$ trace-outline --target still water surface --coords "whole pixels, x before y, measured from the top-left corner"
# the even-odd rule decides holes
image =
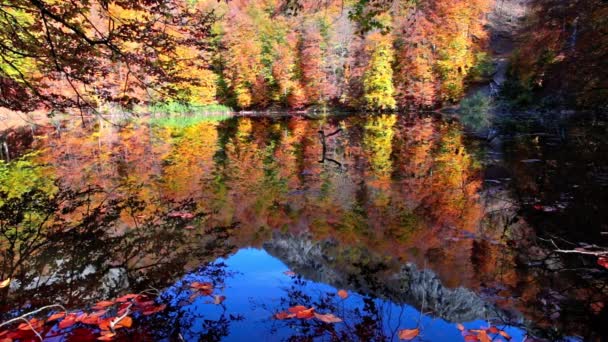
[[[535,167],[541,147],[529,150],[535,142],[516,140],[508,145],[506,156],[464,138],[460,125],[430,116],[383,116],[289,117],[233,117],[180,124],[175,122],[129,123],[120,127],[101,121],[86,129],[70,127],[38,131],[23,151],[36,151],[11,171],[13,184],[4,184],[0,215],[3,227],[1,278],[13,278],[9,291],[1,292],[3,319],[46,304],[61,303],[71,309],[86,308],[97,301],[153,289],[159,294],[156,302],[167,304],[167,309],[155,315],[136,317],[133,328],[117,336],[125,340],[276,341],[396,341],[400,329],[420,328],[419,341],[464,341],[458,322],[470,330],[496,326],[519,342],[527,335],[574,339],[601,334],[594,320],[602,319],[604,294],[596,288],[597,282],[556,268],[566,268],[561,260],[543,264],[548,251],[531,240],[536,228],[526,221],[554,222],[556,214],[563,215],[572,201],[536,188],[539,179],[525,175],[550,174],[549,168],[561,159]],[[296,305],[313,306],[318,313],[333,313],[344,321],[329,325],[315,319],[274,320],[274,315]],[[51,326],[45,332],[55,340],[94,340],[98,331],[77,325],[62,332]],[[213,294],[193,296],[192,282],[212,282]],[[336,294],[341,288],[349,294],[344,300]],[[600,216],[591,223],[601,226]]]

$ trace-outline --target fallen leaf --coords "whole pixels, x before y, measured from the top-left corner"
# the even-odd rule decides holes
[[[597,261],[598,265],[599,265],[605,268],[608,268],[608,257],[599,257]]]
[[[158,306],[146,308],[143,312],[142,310],[142,314],[146,316],[150,315],[163,311],[166,307],[166,305],[164,304]]]
[[[59,323],[58,327],[61,329],[65,329],[70,327],[76,323],[77,321],[77,317],[79,317],[75,314],[69,314]]]
[[[294,313],[294,314],[307,309],[306,307],[301,305],[296,305],[298,306],[290,307],[288,310],[289,312]]]
[[[303,310],[296,313],[296,318],[303,319],[310,319],[314,317],[314,308],[312,307],[309,309]]]
[[[349,296],[348,292],[344,290],[339,290],[337,293],[337,294],[340,298],[345,299]]]
[[[111,301],[101,301],[97,303],[93,306],[93,309],[97,310],[104,309],[115,304],[115,302]]]
[[[100,320],[100,317],[92,314],[88,315],[85,316],[87,317],[80,318],[80,320],[79,321],[84,324],[93,325],[98,325]]]
[[[116,299],[115,301],[119,303],[123,303],[131,300],[132,299],[139,297],[139,295],[135,294],[126,294]]]
[[[492,326],[487,329],[487,332],[493,334],[497,334],[499,333],[499,329],[497,327],[493,326]]]
[[[10,283],[11,282],[11,278],[8,278],[0,282],[0,289],[3,288],[7,287]]]
[[[486,332],[487,331],[481,331],[477,333],[477,338],[482,342],[491,342],[491,340]]]
[[[133,321],[131,317],[127,316],[123,318],[114,325],[115,330],[116,329],[124,327],[125,328],[130,328],[132,325]]]
[[[328,314],[322,314],[314,313],[315,318],[316,318],[326,323],[338,323],[342,322],[342,319],[330,313]]]
[[[279,320],[282,320],[290,318],[294,318],[295,316],[295,314],[290,314],[286,312],[279,312],[274,315],[275,318]]]
[[[35,318],[33,318],[28,322],[30,323],[21,323],[18,327],[17,329],[22,331],[26,331],[33,330],[31,329],[37,330],[43,326],[44,322],[39,320]]]
[[[113,340],[116,335],[115,333],[109,333],[105,334],[102,334],[102,336],[98,337],[97,340],[102,341],[109,341]]]
[[[214,304],[217,305],[221,304],[226,298],[225,296],[219,295],[215,295],[214,298]]]
[[[511,340],[511,336],[507,333],[506,332],[501,330],[500,332],[499,330],[499,334],[503,337],[508,340]]]
[[[457,326],[458,330],[463,331],[464,331],[465,328],[462,324],[458,323]]]
[[[465,341],[468,342],[478,342],[479,340],[477,336],[475,335],[465,335],[464,338]]]
[[[98,311],[91,313],[90,316],[95,316],[100,317],[106,314],[107,312],[107,310],[98,310]]]
[[[413,329],[404,329],[399,331],[399,339],[402,340],[411,340],[418,336],[420,332],[421,331],[417,328]]]
[[[47,322],[51,322],[59,319],[64,317],[67,314],[64,312],[60,312],[52,315],[47,319]]]
[[[114,318],[107,318],[105,319],[100,321],[98,325],[98,327],[102,330],[110,330],[110,324],[113,319]]]
[[[153,301],[146,301],[144,302],[137,302],[136,305],[138,308],[143,309],[144,309],[155,306],[155,302]],[[121,309],[125,309],[129,306],[127,305],[123,306],[125,307],[121,307]]]

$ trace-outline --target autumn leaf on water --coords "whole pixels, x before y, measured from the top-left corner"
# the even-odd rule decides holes
[[[479,331],[477,334],[477,338],[482,342],[491,342],[491,340],[486,331]]]
[[[115,304],[115,302],[111,301],[101,301],[97,303],[93,306],[93,309],[98,310],[104,309]]]
[[[506,332],[501,330],[500,332],[499,330],[499,334],[507,340],[511,340],[511,336],[507,333]]]
[[[132,325],[133,321],[131,317],[127,316],[123,318],[114,325],[115,330],[116,329],[124,327],[125,328],[130,328]]]
[[[165,310],[166,306],[165,304],[161,304],[163,305],[149,307],[142,311],[142,314],[146,316],[154,314],[162,311]]]
[[[606,257],[599,257],[597,261],[598,265],[599,265],[605,268],[608,268],[608,258]]]
[[[296,318],[305,319],[310,319],[314,317],[314,308],[309,308],[311,309],[304,310],[297,313],[296,314]]]
[[[314,317],[326,323],[338,323],[342,322],[342,319],[330,313],[328,314],[322,314],[314,313]]]
[[[52,315],[47,319],[47,322],[51,322],[59,319],[64,317],[67,314],[64,312],[60,312]]]
[[[286,271],[282,273],[284,274],[291,277],[295,277],[296,275],[296,273],[290,270]]]
[[[7,287],[10,283],[11,282],[11,278],[8,278],[0,282],[0,289]]]
[[[30,323],[22,323],[18,326],[18,330],[26,331],[33,330],[31,329],[37,330],[41,328],[44,324],[44,322],[36,318],[32,318],[29,322]]]
[[[342,289],[338,291],[337,294],[340,298],[345,299],[349,296],[348,292],[345,290]]]
[[[295,316],[295,314],[291,314],[286,312],[279,312],[274,315],[275,318],[279,320],[284,320],[290,318],[294,318]]]
[[[98,325],[98,326],[102,331],[106,331],[110,330],[110,323],[112,322],[113,318],[106,318],[108,319],[101,320]]]
[[[79,317],[75,314],[69,314],[59,323],[58,327],[61,329],[65,329],[70,327],[76,323],[77,321],[77,317]]]
[[[418,328],[414,328],[416,329],[404,329],[399,331],[399,339],[402,340],[411,340],[415,338],[419,335],[420,331]]]
[[[465,330],[465,328],[462,324],[458,323],[457,326],[458,330],[463,331]]]
[[[497,327],[493,326],[492,326],[487,329],[487,332],[493,334],[497,334],[499,333],[499,329]]]
[[[314,317],[314,307],[309,308],[305,308],[307,307],[301,305],[297,305],[288,309],[289,312],[296,315],[295,316],[296,318],[305,319],[309,319]]]
[[[116,299],[115,302],[119,303],[123,303],[131,300],[132,299],[137,298],[140,296],[136,294],[126,294]]]
[[[105,333],[105,335],[102,331],[102,336],[101,336],[96,340],[105,341],[109,341],[113,340],[116,335],[115,333],[109,332]]]
[[[479,341],[478,337],[475,335],[471,335],[469,334],[464,336],[464,340],[467,342],[475,342]]]
[[[301,305],[299,305],[292,307],[288,308],[288,311],[294,314],[307,309],[306,307]]]

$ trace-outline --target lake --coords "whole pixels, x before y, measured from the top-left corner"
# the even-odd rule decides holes
[[[117,317],[126,312],[134,321],[111,337],[116,340],[217,341],[397,341],[401,330],[411,330],[419,341],[472,341],[488,339],[521,341],[532,336],[553,340],[600,340],[606,332],[606,274],[592,257],[552,253],[552,242],[562,248],[572,241],[606,242],[608,169],[604,119],[566,119],[553,125],[533,120],[513,120],[519,133],[485,145],[465,135],[459,123],[433,115],[256,116],[203,117],[196,120],[139,120],[117,124],[104,120],[93,121],[85,128],[65,122],[52,127],[14,131],[8,147],[9,157],[22,159],[0,169],[4,173],[0,206],[0,279],[12,278],[10,285],[0,291],[2,321],[47,305],[60,304],[76,315],[104,311],[92,323],[82,319],[62,328],[60,320],[40,325],[38,331],[49,341],[97,340],[103,318]],[[34,333],[26,327],[12,334],[13,339],[34,339]],[[55,306],[41,314],[43,318],[61,310]]]

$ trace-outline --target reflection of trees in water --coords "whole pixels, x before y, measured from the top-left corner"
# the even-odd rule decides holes
[[[32,191],[17,199],[10,200],[0,208],[0,219],[3,227],[14,227],[10,229],[4,229],[1,237],[3,260],[2,271],[3,277],[11,277],[16,287],[10,294],[3,290],[3,303],[17,308],[28,302],[34,306],[57,302],[70,306],[78,306],[104,298],[112,297],[125,290],[139,291],[149,287],[163,288],[190,269],[229,254],[235,249],[225,241],[233,234],[233,226],[208,228],[199,225],[206,215],[197,211],[193,202],[167,203],[151,212],[147,204],[135,196],[117,197],[92,187],[80,192],[61,191],[51,196]],[[34,229],[14,228],[31,226],[31,216],[44,217]],[[121,219],[126,215],[132,216],[134,224],[127,227]],[[107,199],[95,204],[90,200],[101,193]],[[17,232],[11,235],[11,229]],[[145,210],[146,216],[140,215]]]
[[[343,322],[336,324],[328,324],[315,319],[298,319],[278,321],[269,328],[272,336],[289,336],[281,339],[285,341],[307,341],[316,340],[339,341],[389,341],[394,340],[399,330],[408,318],[415,324],[415,319],[411,320],[412,317],[406,317],[404,306],[398,307],[387,301],[368,296],[361,297],[354,306],[351,299],[348,304],[334,292],[312,291],[307,288],[309,283],[298,275],[288,287],[283,288],[284,292],[281,296],[278,307],[273,307],[266,305],[260,305],[272,315],[279,311],[284,311],[288,308],[300,305],[307,307],[314,307],[317,313],[331,313],[341,318]],[[287,328],[287,333],[280,331]]]
[[[188,274],[164,291],[160,298],[165,303],[169,303],[167,309],[157,316],[152,317],[142,323],[149,328],[154,340],[161,340],[168,339],[174,341],[191,340],[208,341],[221,341],[230,334],[230,325],[234,322],[243,320],[242,316],[228,312],[224,304],[217,305],[205,303],[205,297],[199,297],[195,300],[191,297],[193,292],[188,284],[194,281],[211,282],[215,288],[222,287],[228,278],[232,277],[232,272],[226,268],[226,264],[219,262],[212,262]],[[216,313],[212,315],[205,313],[201,309],[200,305],[211,305]],[[210,319],[209,316],[216,316]]]

